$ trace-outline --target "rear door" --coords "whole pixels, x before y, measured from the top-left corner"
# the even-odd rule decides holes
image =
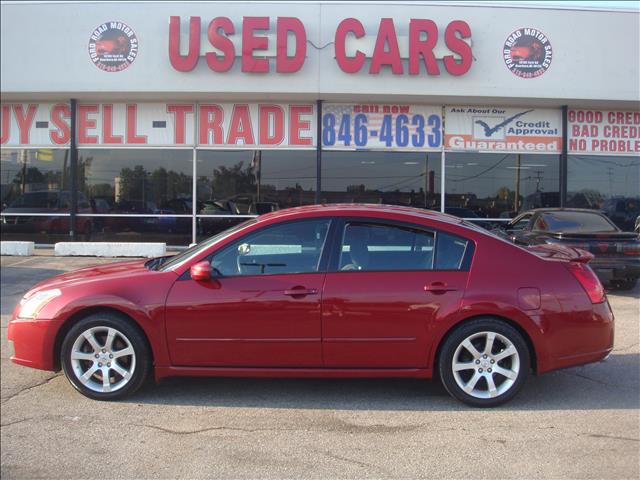
[[[354,220],[343,222],[337,235],[337,245],[326,277],[323,295],[323,354],[325,367],[356,368],[416,368],[425,366],[434,323],[458,309],[465,289],[473,247],[470,241],[441,232],[430,231],[421,227],[376,220]]]

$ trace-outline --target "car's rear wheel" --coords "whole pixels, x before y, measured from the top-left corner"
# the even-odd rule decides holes
[[[505,403],[514,397],[522,387],[528,375],[530,367],[530,356],[526,342],[517,330],[505,322],[495,319],[488,318],[474,320],[459,327],[449,335],[442,346],[439,361],[439,373],[444,386],[452,396],[470,405],[480,407],[492,407]]]
[[[61,348],[61,363],[66,377],[79,392],[88,397],[99,400],[113,400],[122,398],[136,392],[144,382],[150,370],[150,356],[146,341],[141,332],[125,317],[112,312],[99,312],[85,317],[74,325],[64,338]]]

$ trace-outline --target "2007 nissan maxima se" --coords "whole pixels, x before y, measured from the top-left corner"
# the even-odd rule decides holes
[[[176,256],[91,267],[53,277],[30,289],[15,309],[7,331],[16,353],[10,358],[16,363],[44,370],[63,370],[70,383],[81,393],[96,400],[118,399],[135,392],[152,373],[156,381],[169,376],[375,377],[439,377],[450,395],[470,405],[488,407],[507,402],[521,389],[528,375],[603,360],[613,349],[614,318],[603,289],[587,262],[592,255],[580,250],[553,245],[525,248],[510,244],[488,232],[449,215],[404,207],[372,205],[305,206],[267,214],[221,233]]]

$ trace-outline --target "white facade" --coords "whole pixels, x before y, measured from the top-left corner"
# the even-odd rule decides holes
[[[617,109],[637,109],[640,101],[640,21],[638,12],[475,5],[458,6],[436,2],[365,3],[361,2],[319,3],[265,2],[254,3],[154,2],[3,2],[1,8],[1,80],[3,101],[84,99],[187,100],[306,100],[468,104],[598,107]],[[236,32],[228,37],[240,47],[243,16],[269,16],[270,30],[255,32],[269,37],[269,55],[274,55],[276,38],[276,18],[293,16],[303,23],[307,38],[306,58],[301,69],[294,73],[277,73],[271,56],[269,73],[242,73],[239,56],[229,71],[222,73],[212,72],[202,56],[193,72],[178,72],[169,62],[169,19],[179,15],[183,32],[181,48],[186,51],[189,17],[200,16],[202,25],[202,45],[212,51],[206,39],[208,23],[215,17],[229,17]],[[439,60],[441,75],[408,75],[407,68],[408,27],[410,19],[431,19],[438,26],[439,34],[436,56],[449,53],[443,39],[445,28],[453,20],[462,20],[470,26],[473,62],[469,71],[459,77],[447,73]],[[366,67],[354,74],[343,72],[336,64],[334,43],[337,25],[346,18],[358,19],[365,28],[365,37],[357,41],[351,37],[351,49],[372,50],[381,18],[393,18],[405,73],[395,74],[385,65],[378,74],[369,74]],[[137,36],[139,49],[135,60],[127,70],[112,73],[100,70],[89,60],[88,45],[93,28],[112,20],[122,21],[131,27]],[[553,58],[547,71],[537,78],[523,79],[510,72],[503,59],[503,46],[510,33],[522,27],[539,29],[549,40],[553,49]]]

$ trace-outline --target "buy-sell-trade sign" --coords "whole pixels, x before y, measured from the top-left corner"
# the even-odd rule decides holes
[[[445,151],[504,152],[538,154],[562,153],[562,114],[560,109],[540,109],[528,107],[516,108],[494,107],[448,106],[445,110],[446,129],[445,136]]]

